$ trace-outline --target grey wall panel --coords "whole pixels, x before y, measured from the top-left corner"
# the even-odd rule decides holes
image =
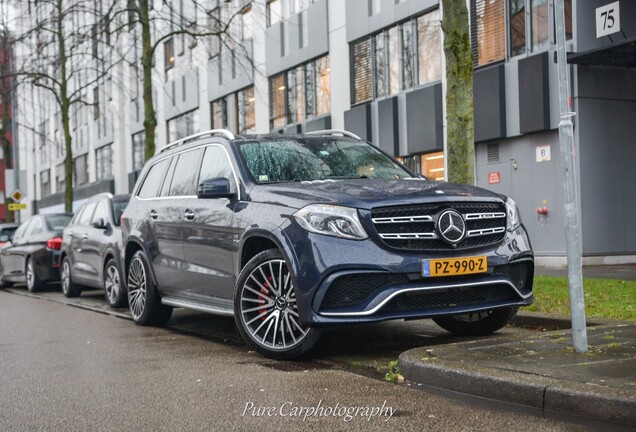
[[[608,36],[596,39],[595,9],[612,2],[614,0],[581,0],[576,2],[576,19],[577,51],[582,52],[613,44]],[[622,32],[629,38],[636,37],[636,1],[632,0],[620,0],[620,23]],[[616,33],[610,36],[615,43],[624,39],[621,33]]]
[[[347,41],[351,42],[368,34],[376,32],[397,22],[401,21],[421,12],[430,10],[438,7],[438,0],[410,0],[402,1],[398,3],[394,0],[380,0],[380,13],[369,17],[369,0],[346,0]]]
[[[518,62],[516,61],[505,62],[505,87],[506,109],[506,136],[511,137],[520,135],[519,114],[518,67]]]
[[[344,113],[345,129],[359,136],[364,140],[372,141],[371,103],[359,105],[353,107]]]
[[[307,121],[305,124],[305,132],[318,131],[320,130],[331,129],[331,116],[327,115],[322,117]]]
[[[301,124],[292,124],[294,125],[289,125],[284,128],[284,133],[287,134],[296,134],[303,133],[303,129]]]
[[[481,69],[475,71],[473,84],[474,90],[474,119],[475,141],[478,142],[506,137],[505,68],[503,63],[495,66]]]
[[[443,124],[442,101],[442,89],[440,83],[418,89],[407,94],[406,98],[407,136],[407,146],[409,154],[439,150],[443,150]]]
[[[398,112],[398,97],[392,97],[378,102],[378,123],[379,127],[377,145],[383,150],[393,156],[399,155],[399,135]]]
[[[518,63],[520,132],[525,133],[547,130],[550,128],[550,101],[549,88],[548,55],[546,52],[526,58],[520,59]]]
[[[232,75],[232,56],[231,52],[224,50],[221,55],[211,59],[208,63],[208,71],[207,75],[208,83],[208,100],[213,101],[227,95],[253,84],[254,80],[254,69],[252,65],[253,53],[253,44],[251,40],[246,42],[240,47],[235,49],[235,66],[234,64],[235,71],[234,78]]]
[[[536,255],[555,256],[565,255],[565,240],[563,230],[563,216],[561,192],[562,177],[559,167],[558,132],[544,132],[510,139],[499,141],[499,162],[488,162],[486,143],[476,145],[476,157],[477,185],[511,197],[516,201],[520,209],[522,220],[528,231]],[[551,152],[551,161],[536,162],[536,146],[549,145]],[[488,184],[488,175],[493,172],[499,172],[500,184]],[[544,206],[548,208],[548,216],[537,216],[536,209]]]
[[[186,112],[193,110],[199,107],[198,87],[198,69],[194,69],[183,75],[179,76],[165,84],[164,89],[164,93],[167,97],[164,97],[164,115],[167,120]]]
[[[278,23],[266,29],[266,74],[270,76],[328,53],[329,49],[329,34],[327,0],[319,0],[307,9],[308,35],[309,40],[305,47],[300,47],[299,42],[301,38],[299,34],[301,28],[300,21],[300,14],[293,15],[284,23]],[[289,52],[282,55],[281,49],[282,45],[281,38],[283,34],[282,26],[288,26]]]
[[[110,179],[75,187],[73,188],[74,196],[74,201],[86,199],[91,197],[99,193],[109,192],[114,194],[115,188],[114,180]],[[64,192],[61,192],[53,194],[44,197],[36,202],[39,209],[48,207],[64,203]]]

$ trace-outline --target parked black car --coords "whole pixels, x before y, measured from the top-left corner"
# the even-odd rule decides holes
[[[321,327],[396,319],[432,318],[443,328],[460,335],[486,335],[503,327],[515,314],[518,307],[532,303],[533,251],[513,200],[481,188],[431,181],[412,173],[383,152],[348,132],[324,131],[304,135],[236,136],[225,130],[216,130],[183,139],[169,146],[145,164],[123,218],[129,306],[136,323],[161,325],[169,320],[173,307],[184,307],[233,317],[245,341],[265,355],[280,359],[301,356],[315,344]]]
[[[121,307],[126,305],[127,298],[124,284],[120,277],[121,271],[120,261],[122,248],[122,235],[120,227],[121,216],[129,201],[130,195],[113,195],[109,193],[94,196],[82,205],[77,211],[70,224],[64,229],[62,247],[60,256],[62,289],[65,296],[70,297],[80,296],[83,286],[104,289],[106,301],[113,307]]]
[[[0,247],[4,246],[7,243],[11,241],[15,232],[20,225],[16,223],[2,223],[0,226]]]
[[[33,216],[21,224],[14,234],[11,242],[0,249],[1,281],[3,287],[10,286],[17,282],[26,282],[28,290],[32,292],[41,289],[48,282],[59,281],[59,256],[62,243],[62,231],[72,218],[73,214],[47,214]]]

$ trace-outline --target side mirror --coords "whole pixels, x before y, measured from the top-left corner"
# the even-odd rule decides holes
[[[202,181],[199,185],[197,193],[197,198],[229,198],[235,195],[231,192],[229,179],[220,177],[222,178],[213,178]]]
[[[100,218],[94,221],[93,221],[92,225],[94,228],[101,229],[107,229],[108,226],[104,220],[105,219]]]

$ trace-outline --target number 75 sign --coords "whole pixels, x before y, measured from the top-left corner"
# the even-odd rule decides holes
[[[598,38],[615,33],[620,32],[620,17],[619,0],[596,9],[596,37]]]

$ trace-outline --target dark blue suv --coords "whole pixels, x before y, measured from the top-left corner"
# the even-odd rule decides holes
[[[431,318],[449,332],[461,335],[485,335],[500,329],[513,317],[519,306],[531,304],[534,263],[530,242],[513,200],[483,189],[433,181],[417,176],[375,147],[344,131],[324,131],[292,136],[278,135],[236,136],[225,130],[213,130],[171,143],[145,165],[122,219],[129,306],[135,322],[144,325],[163,325],[169,320],[174,306],[234,317],[242,337],[262,354],[283,360],[307,353],[317,341],[321,327],[399,319]]]

